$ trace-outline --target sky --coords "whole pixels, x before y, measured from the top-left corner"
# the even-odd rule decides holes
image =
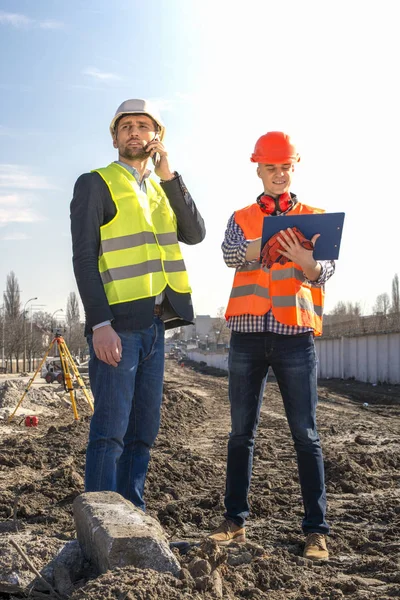
[[[282,130],[293,136],[301,156],[291,188],[302,202],[333,212],[346,212],[341,249],[334,277],[326,284],[326,313],[339,302],[359,302],[365,315],[371,311],[378,294],[391,291],[392,276],[400,272],[399,231],[400,213],[396,178],[400,153],[400,87],[398,81],[400,48],[396,1],[345,0],[330,3],[313,0],[292,1],[248,0],[239,4],[225,0],[68,0],[0,0],[0,283],[4,291],[8,272],[14,271],[20,284],[22,304],[35,297],[31,304],[51,313],[65,308],[69,292],[77,290],[72,268],[69,210],[74,184],[79,175],[117,160],[108,127],[119,104],[129,98],[147,98],[157,103],[166,125],[165,141],[172,168],[180,173],[206,222],[207,236],[200,246],[181,246],[192,286],[195,313],[213,315],[228,302],[234,271],[223,263],[221,245],[228,220],[233,212],[253,202],[263,190],[250,157],[257,139],[269,130]]]

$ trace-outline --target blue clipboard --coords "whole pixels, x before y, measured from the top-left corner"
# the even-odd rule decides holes
[[[321,234],[315,244],[313,255],[316,260],[334,260],[339,257],[339,253],[345,213],[321,213],[317,214],[268,216],[264,217],[261,248],[262,249],[271,236],[280,231],[294,226],[298,228],[309,241],[316,233]]]

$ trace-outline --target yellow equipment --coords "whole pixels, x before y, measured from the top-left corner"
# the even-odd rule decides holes
[[[8,423],[12,420],[37,375],[40,371],[55,343],[57,343],[60,360],[64,378],[64,388],[69,392],[75,420],[79,420],[79,416],[77,411],[74,386],[70,370],[71,369],[79,386],[83,393],[93,413],[94,410],[93,403],[76,365],[63,337],[57,332],[56,332],[55,336],[48,348],[40,364],[32,378],[30,379],[24,392],[13,412],[8,419]]]

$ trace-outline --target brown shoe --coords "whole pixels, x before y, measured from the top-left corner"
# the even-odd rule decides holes
[[[304,557],[310,560],[319,561],[317,560],[326,561],[329,559],[329,553],[327,549],[326,540],[325,536],[323,534],[315,533],[310,533],[307,537],[303,554],[303,558]]]
[[[243,543],[246,541],[245,534],[245,528],[237,525],[233,522],[229,520],[224,520],[217,529],[207,536],[207,538],[215,541],[218,545],[222,546],[226,546],[234,542],[237,543]]]

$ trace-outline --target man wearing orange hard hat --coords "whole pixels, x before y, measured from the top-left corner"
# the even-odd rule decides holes
[[[335,268],[334,261],[316,261],[313,256],[313,247],[318,235],[307,241],[300,231],[290,228],[278,233],[261,248],[261,240],[264,218],[273,218],[278,215],[312,214],[325,211],[301,203],[290,189],[295,168],[300,159],[296,146],[288,135],[282,132],[274,131],[261,136],[256,143],[251,161],[257,163],[257,174],[263,185],[263,190],[254,203],[234,213],[229,220],[222,247],[225,264],[236,269],[226,315],[231,337],[228,366],[229,372],[229,396],[231,408],[231,431],[229,439],[225,499],[225,519],[209,537],[221,545],[245,541],[245,522],[250,510],[248,499],[256,431],[269,367],[273,369],[281,394],[296,453],[304,510],[302,528],[306,538],[304,556],[313,560],[327,560],[329,556],[325,536],[330,532],[326,519],[326,496],[323,457],[316,424],[317,388],[317,363],[313,337],[321,334],[325,283],[333,275]]]

